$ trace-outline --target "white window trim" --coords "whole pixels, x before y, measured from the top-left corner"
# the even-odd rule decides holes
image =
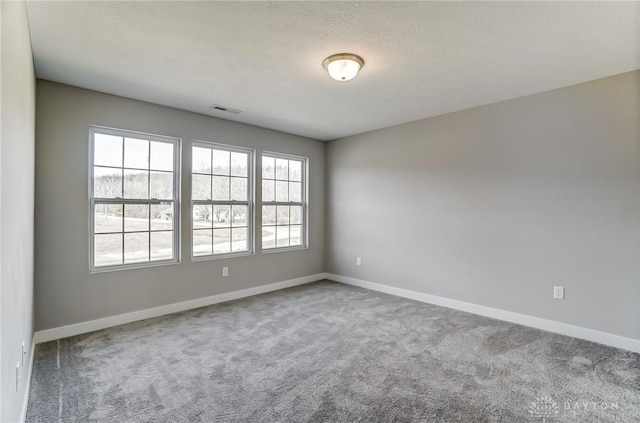
[[[260,222],[261,244],[261,253],[268,254],[308,249],[309,247],[309,228],[308,221],[309,200],[308,196],[309,188],[308,183],[309,163],[309,159],[305,157],[269,151],[263,151],[261,155],[260,172],[260,181],[261,187],[263,178],[262,171],[262,158],[266,156],[276,158],[302,161],[302,201],[301,203],[295,202],[280,202],[276,201],[270,202],[264,202],[261,195],[261,211],[263,206],[292,205],[298,206],[301,205],[303,210],[302,212],[303,220],[301,233],[303,238],[302,245],[295,246],[277,247],[264,249],[262,245],[262,230],[263,224],[261,218]]]
[[[152,267],[177,264],[181,263],[181,245],[180,241],[181,225],[180,213],[181,209],[181,166],[181,148],[182,142],[181,138],[146,133],[137,131],[126,130],[94,125],[90,125],[89,136],[89,161],[88,179],[89,211],[89,273],[98,273],[131,269]],[[170,143],[174,144],[174,188],[174,199],[173,244],[174,258],[167,260],[162,260],[133,263],[127,263],[105,266],[94,266],[94,242],[95,238],[94,209],[96,201],[93,195],[94,185],[94,133],[126,137],[140,138],[152,141]],[[101,203],[130,204],[140,204],[142,200],[124,199],[106,199],[98,201]],[[149,199],[143,201],[153,204],[155,200]]]
[[[194,262],[225,259],[255,255],[255,175],[255,170],[256,151],[253,149],[209,141],[194,139],[191,146],[193,155],[193,147],[198,147],[214,149],[217,147],[222,150],[233,152],[245,153],[249,155],[248,164],[248,204],[248,237],[247,241],[248,247],[248,251],[236,252],[232,252],[220,254],[202,255],[194,256],[193,251],[193,236],[194,232],[193,215],[193,206],[197,204],[233,204],[235,201],[223,201],[193,200],[193,187],[190,194],[190,223],[190,239],[191,261]],[[191,165],[191,177],[193,186],[193,168]],[[236,201],[240,205],[246,202]]]

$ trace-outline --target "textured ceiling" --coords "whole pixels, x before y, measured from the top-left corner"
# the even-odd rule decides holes
[[[324,140],[328,140],[450,112],[592,80],[640,68],[639,36],[640,6],[638,2],[328,2],[60,2],[27,1],[37,77]],[[322,67],[323,58],[338,52],[351,52],[362,56],[366,63],[359,77],[343,84],[330,79]],[[236,115],[212,110],[210,106],[217,103],[244,111]]]

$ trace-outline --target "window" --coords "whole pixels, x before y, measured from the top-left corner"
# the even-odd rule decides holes
[[[179,154],[180,139],[95,127],[90,130],[90,223],[91,227],[90,244],[90,269],[95,270],[106,270],[140,266],[146,264],[175,263],[179,261]]]
[[[252,181],[253,165],[253,150],[217,144],[195,141],[192,148],[192,258],[223,257],[251,254],[253,250],[253,185]]]
[[[307,243],[306,236],[306,169],[307,159],[273,153],[264,153],[262,157],[262,250],[306,247]]]

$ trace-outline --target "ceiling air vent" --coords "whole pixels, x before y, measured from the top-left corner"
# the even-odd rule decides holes
[[[217,104],[215,104],[210,107],[214,110],[236,114],[238,114],[242,112],[241,110],[235,109],[225,106]]]

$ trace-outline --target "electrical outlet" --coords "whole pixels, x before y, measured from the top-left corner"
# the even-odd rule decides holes
[[[24,340],[22,343],[22,350],[21,359],[22,363],[21,364],[23,368],[25,365],[26,354],[27,354],[25,342]]]
[[[229,268],[225,266],[225,267],[222,268],[222,276],[225,277],[229,276]]]
[[[19,361],[16,365],[16,372],[15,387],[17,393],[19,391],[20,379],[20,363]]]
[[[356,264],[357,266],[361,266],[362,265],[362,261],[361,257],[357,257],[356,260]]]
[[[554,299],[564,300],[564,287],[558,286],[554,286]]]

